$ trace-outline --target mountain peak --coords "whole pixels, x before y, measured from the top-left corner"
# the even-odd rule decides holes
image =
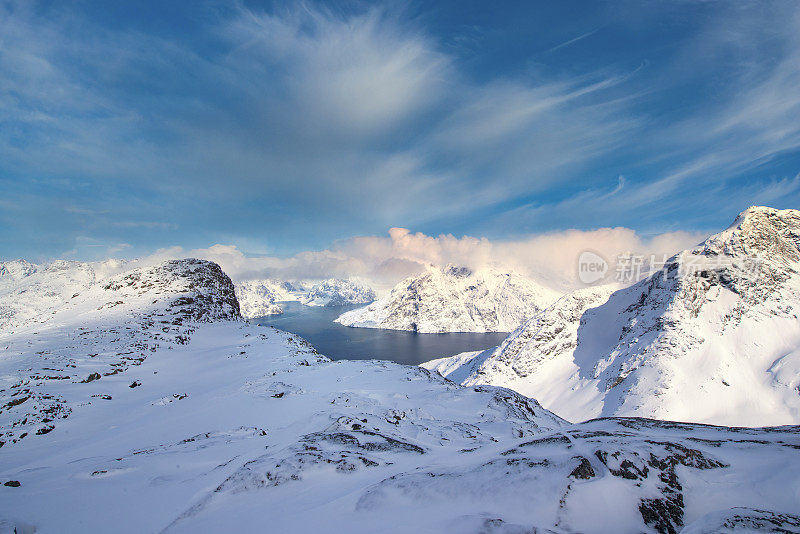
[[[792,209],[781,210],[762,206],[752,206],[739,214],[733,223],[724,231],[712,236],[702,244],[702,249],[713,254],[740,255],[782,261],[800,261],[800,211]]]
[[[0,276],[11,276],[19,278],[30,275],[32,273],[36,271],[36,266],[33,264],[25,260],[19,259],[20,260],[15,260],[0,262]]]
[[[512,388],[525,395],[535,395],[542,405],[573,421],[595,417],[627,415],[720,424],[797,424],[799,414],[800,327],[796,312],[800,298],[800,211],[753,207],[741,213],[730,227],[706,240],[699,247],[678,253],[660,270],[635,285],[612,292],[598,288],[595,293],[573,292],[538,314],[511,335],[499,348],[482,353],[457,355],[428,366],[458,378],[463,385],[488,384]]]
[[[800,210],[790,209],[781,210],[765,206],[751,206],[739,214],[731,226],[734,227],[742,227],[751,224],[774,224],[778,223],[791,224],[798,224],[800,221]]]
[[[472,275],[473,271],[468,267],[455,264],[448,264],[443,271],[445,274],[459,278],[464,278]]]

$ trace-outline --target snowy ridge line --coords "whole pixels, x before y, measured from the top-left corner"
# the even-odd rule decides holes
[[[101,281],[75,295],[32,325],[0,333],[0,344],[4,346],[1,369],[0,392],[8,400],[0,404],[0,447],[13,445],[33,434],[42,435],[50,432],[73,412],[75,406],[67,396],[49,391],[56,385],[86,384],[120,374],[143,363],[147,357],[161,348],[187,344],[199,324],[220,321],[239,321],[240,316],[231,281],[216,264],[200,260],[189,259],[170,261],[156,267],[136,269]],[[27,298],[33,298],[30,291],[26,291]]]

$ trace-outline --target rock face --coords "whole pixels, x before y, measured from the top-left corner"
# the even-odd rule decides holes
[[[442,269],[432,267],[423,275],[405,280],[396,286],[388,297],[379,300],[365,307],[345,313],[335,321],[347,326],[416,331],[422,333],[465,332],[501,332],[512,331],[526,320],[557,299],[559,294],[522,276],[489,268],[475,272],[463,267],[449,266]]]
[[[755,207],[743,212],[729,228],[669,260],[661,271],[630,287],[611,293],[601,288],[585,289],[567,296],[516,331],[496,350],[425,364],[430,368],[442,369],[462,383],[503,385],[539,399],[546,407],[571,420],[584,420],[595,416],[634,415],[667,419],[738,425],[791,424],[800,422],[800,223],[799,211]]]
[[[682,534],[730,534],[740,532],[779,533],[783,534],[800,532],[800,516],[792,514],[781,514],[766,510],[762,510],[745,507],[738,507],[731,509],[708,514],[687,526],[682,530]]]
[[[365,304],[370,303],[376,299],[376,295],[373,289],[363,282],[352,279],[328,279],[314,285],[308,293],[301,301],[304,304],[312,306],[338,306],[350,304]]]
[[[104,305],[110,307],[140,300],[137,296],[152,293],[158,296],[181,293],[189,301],[179,304],[188,314],[193,308],[197,314],[208,314],[211,321],[233,314],[239,316],[239,308],[230,279],[213,262],[191,259],[169,261],[154,267],[125,270],[125,263],[114,260],[98,263],[57,261],[39,266],[20,260],[0,263],[0,334],[51,321],[55,315],[73,314],[88,302],[105,299],[117,299]],[[124,271],[120,276],[108,274],[120,270]],[[212,310],[212,305],[223,307]]]
[[[701,532],[757,526],[791,533],[798,523],[800,428],[726,428],[619,417],[572,425],[517,392],[492,386],[463,387],[424,369],[376,361],[330,361],[297,336],[240,320],[232,284],[215,264],[185,259],[102,279],[37,322],[19,329],[0,330],[0,481],[0,528],[20,532],[196,532],[200,531],[273,532],[678,532],[685,525]]]

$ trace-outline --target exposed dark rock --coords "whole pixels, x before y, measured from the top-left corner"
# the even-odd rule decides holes
[[[725,532],[752,532],[756,531],[767,533],[794,534],[800,533],[800,516],[794,514],[773,512],[773,511],[742,507],[737,507],[729,510],[712,513],[701,519],[697,525],[693,522],[691,532],[695,534],[713,534]]]
[[[81,381],[81,383],[88,383],[97,380],[99,380],[101,377],[100,373],[95,372],[90,374],[87,378]]]
[[[587,480],[596,476],[595,472],[590,462],[585,458],[581,457],[579,465],[570,473],[569,477],[580,479]]]

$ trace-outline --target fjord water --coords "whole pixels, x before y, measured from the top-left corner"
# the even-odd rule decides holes
[[[269,325],[298,335],[310,342],[320,353],[334,360],[348,359],[353,360],[376,359],[387,360],[410,365],[417,365],[426,361],[467,351],[483,350],[498,345],[507,337],[508,333],[464,333],[422,334],[404,331],[346,327],[333,322],[339,315],[360,305],[325,307],[305,306],[296,302],[280,303],[285,311],[282,315],[262,317],[252,321],[262,325]]]

